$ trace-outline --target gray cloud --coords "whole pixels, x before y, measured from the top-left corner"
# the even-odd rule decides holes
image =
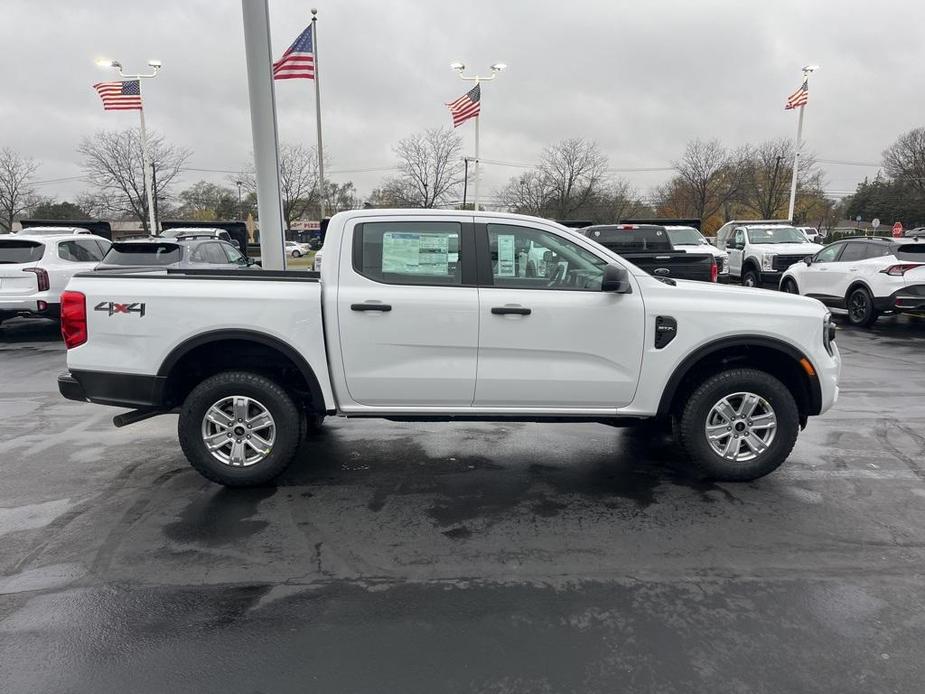
[[[874,162],[898,133],[922,124],[923,49],[914,34],[925,16],[920,5],[900,0],[822,2],[626,1],[561,3],[526,1],[450,3],[404,0],[317,2],[326,146],[337,170],[391,165],[391,144],[412,130],[450,124],[444,104],[467,88],[446,66],[458,58],[477,71],[498,60],[509,63],[509,70],[483,89],[482,156],[489,159],[533,163],[545,144],[576,134],[598,141],[616,168],[667,166],[689,139],[717,137],[731,145],[794,133],[796,114],[783,111],[785,97],[798,86],[800,65],[812,61],[823,66],[813,77],[805,131],[809,147],[822,158]],[[114,76],[93,66],[98,55],[117,56],[131,70],[155,56],[165,62],[162,75],[143,85],[149,126],[194,152],[192,167],[237,170],[251,152],[240,4],[233,0],[164,0],[156,5],[98,0],[85,2],[5,0],[0,15],[0,72],[5,97],[0,104],[0,144],[14,146],[40,160],[43,180],[79,175],[74,146],[95,129],[135,126],[137,114],[104,112],[90,84]],[[305,80],[276,83],[282,140],[314,143],[313,85]],[[274,54],[279,55],[308,21],[308,3],[291,0],[271,1]],[[830,191],[848,190],[876,169],[826,165]],[[486,165],[484,176],[488,191],[520,170]],[[65,198],[83,187],[72,180],[42,187],[44,192]],[[625,173],[643,191],[661,180],[666,173]],[[366,193],[383,174],[342,174]],[[188,182],[201,177],[222,183],[224,174],[188,174]],[[458,129],[472,149],[472,123]]]

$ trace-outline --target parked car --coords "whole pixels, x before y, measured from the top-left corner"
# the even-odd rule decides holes
[[[717,247],[729,253],[729,276],[740,280],[743,285],[751,287],[766,285],[778,286],[783,272],[793,264],[822,249],[821,245],[808,242],[802,232],[789,223],[772,220],[733,220],[722,226],[717,233]]]
[[[80,227],[35,226],[24,228],[15,234],[18,236],[48,236],[71,235],[93,235],[92,231],[88,229]]]
[[[812,243],[820,243],[823,237],[820,233],[817,228],[813,227],[801,226],[803,227],[797,227],[803,234],[806,240]]]
[[[719,276],[724,277],[728,275],[728,253],[712,246],[699,230],[690,226],[665,225],[665,227],[674,249],[691,253],[708,253],[713,255],[716,263]]]
[[[286,253],[294,258],[298,258],[308,253],[310,249],[307,243],[305,244],[293,241],[285,241]]]
[[[925,227],[919,227],[910,229],[904,231],[903,236],[909,238],[925,238]]]
[[[665,226],[640,224],[618,224],[616,225],[595,225],[577,231],[629,261],[638,267],[657,277],[669,279],[684,279],[716,282],[718,277],[718,264],[711,249],[698,253],[690,253],[681,249],[675,249]]]
[[[201,269],[239,269],[252,267],[255,263],[244,256],[232,242],[210,237],[200,238],[191,238],[182,236],[174,240],[167,240],[157,237],[153,237],[115,242],[95,269],[101,271],[130,267],[152,267]]]
[[[780,286],[782,291],[814,297],[830,307],[847,310],[848,321],[855,326],[869,327],[882,315],[915,311],[925,311],[925,239],[859,238],[840,241],[830,244],[814,255],[790,267],[783,275]]]
[[[808,417],[827,411],[837,399],[840,358],[829,313],[818,301],[776,292],[754,292],[710,283],[663,283],[588,238],[548,220],[512,214],[430,210],[361,210],[337,213],[328,228],[321,279],[304,272],[123,274],[117,283],[98,272],[75,276],[64,295],[62,316],[69,372],[58,377],[61,394],[70,399],[137,409],[115,419],[120,426],[163,413],[179,411],[178,440],[190,463],[208,479],[230,486],[259,485],[279,475],[293,459],[308,424],[326,415],[412,420],[594,421],[619,427],[644,421],[675,421],[678,438],[699,471],[717,480],[751,480],[773,471],[786,459]],[[529,241],[551,250],[556,260],[555,274],[531,277],[520,271]]]
[[[58,319],[60,315],[60,296],[71,277],[78,272],[93,269],[109,248],[110,242],[106,239],[92,235],[69,233],[53,235],[42,231],[37,235],[21,233],[0,237],[0,323],[15,316]]]

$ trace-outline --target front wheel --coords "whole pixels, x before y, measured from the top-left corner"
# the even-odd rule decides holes
[[[299,445],[302,413],[285,390],[272,380],[255,373],[239,371],[228,371],[210,377],[195,387],[184,402],[179,417],[178,432],[181,448],[192,466],[206,478],[229,487],[246,487],[266,483],[280,474],[291,462]]]
[[[679,423],[679,441],[698,470],[708,478],[723,481],[750,481],[771,473],[786,460],[795,444],[799,429],[799,412],[793,396],[784,384],[772,375],[755,369],[741,368],[722,372],[709,378],[692,393],[683,407]]]
[[[746,269],[742,275],[742,285],[749,287],[756,287],[760,286],[760,276],[757,270],[751,269]]]
[[[873,299],[869,291],[862,287],[858,287],[849,294],[847,302],[848,314],[848,319],[851,324],[855,326],[867,328],[871,326],[877,319],[878,315],[873,305]]]
[[[798,288],[795,281],[791,278],[785,278],[782,283],[780,288],[782,292],[786,293],[795,294],[799,294]]]
[[[293,250],[291,255],[292,255],[293,258],[298,258],[302,256],[301,252],[297,250]]]

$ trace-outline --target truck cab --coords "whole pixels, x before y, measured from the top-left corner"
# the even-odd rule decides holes
[[[738,280],[747,287],[778,286],[783,272],[793,264],[822,249],[822,245],[809,242],[801,231],[788,222],[777,220],[757,220],[753,221],[730,221],[717,231],[717,246],[728,253],[729,276]]]

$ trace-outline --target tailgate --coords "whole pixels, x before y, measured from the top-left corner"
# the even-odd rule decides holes
[[[32,294],[38,291],[38,279],[36,274],[27,270],[35,267],[44,255],[45,247],[41,242],[29,240],[10,238],[2,238],[0,242],[0,295],[9,297]]]
[[[712,276],[713,255],[707,254],[676,253],[623,253],[622,256],[650,274],[659,277],[668,277],[674,279],[683,279],[704,281],[711,282]]]

